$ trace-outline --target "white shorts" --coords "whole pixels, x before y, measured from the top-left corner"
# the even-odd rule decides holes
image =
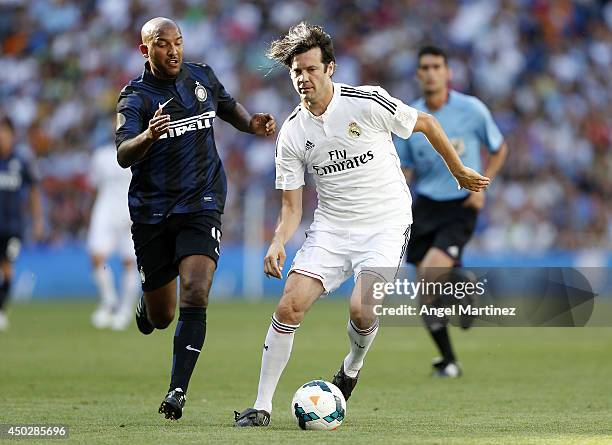
[[[393,280],[403,258],[408,242],[410,234],[410,226],[378,229],[341,229],[334,227],[325,226],[320,223],[312,226],[306,233],[307,239],[297,253],[288,273],[295,272],[317,279],[321,281],[326,293],[331,293],[352,275],[355,281],[361,272],[367,271],[379,275],[388,282]]]
[[[107,257],[116,251],[123,260],[135,260],[134,246],[131,234],[131,221],[129,217],[129,212],[120,211],[113,205],[105,205],[104,202],[96,202],[93,209],[88,235],[87,244],[90,253]]]

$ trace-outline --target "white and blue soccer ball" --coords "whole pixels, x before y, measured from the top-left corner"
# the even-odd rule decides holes
[[[341,425],[346,415],[346,402],[339,388],[331,383],[323,380],[313,380],[302,385],[296,392],[293,398],[291,406],[291,412],[295,417],[300,428],[306,430],[334,430]]]

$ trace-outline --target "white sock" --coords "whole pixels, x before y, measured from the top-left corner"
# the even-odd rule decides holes
[[[138,275],[136,269],[129,268],[128,270],[124,270],[122,276],[122,283],[121,290],[122,298],[120,312],[127,313],[131,313],[134,309],[136,300],[139,295],[138,290]]]
[[[253,407],[258,410],[264,410],[271,414],[273,396],[280,377],[289,359],[291,353],[295,330],[300,326],[298,325],[290,325],[278,322],[274,314],[265,339],[257,398]]]
[[[106,267],[103,265],[94,269],[94,279],[101,298],[101,303],[104,308],[113,309],[117,301],[117,294],[115,289],[113,272],[110,267]]]
[[[348,333],[350,345],[350,351],[344,360],[344,371],[346,375],[352,378],[355,378],[362,367],[364,359],[378,331],[379,323],[378,318],[371,327],[362,330],[357,328],[353,322],[349,319],[348,328]]]

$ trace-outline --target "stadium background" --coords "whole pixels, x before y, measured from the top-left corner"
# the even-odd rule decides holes
[[[141,72],[143,60],[138,51],[140,25],[150,17],[162,15],[177,19],[185,36],[185,60],[202,61],[212,66],[228,90],[250,110],[270,112],[282,123],[297,101],[285,69],[272,70],[264,55],[266,44],[301,19],[323,25],[333,38],[339,62],[335,80],[355,84],[379,84],[408,103],[420,95],[414,76],[418,47],[429,41],[447,48],[453,73],[452,88],[478,96],[489,106],[511,149],[508,161],[488,194],[487,204],[465,259],[470,265],[612,265],[612,150],[612,90],[609,72],[612,61],[612,3],[600,1],[489,0],[479,1],[251,1],[136,1],[0,0],[0,68],[4,76],[0,86],[0,110],[14,120],[18,132],[19,150],[37,158],[41,167],[47,240],[41,244],[28,243],[17,263],[16,298],[82,297],[95,295],[84,244],[93,192],[88,180],[89,161],[94,148],[111,141],[116,99],[121,86]],[[281,283],[264,280],[260,268],[263,249],[274,228],[280,195],[274,189],[273,140],[259,139],[240,133],[217,119],[215,126],[217,142],[228,175],[228,202],[224,218],[223,253],[213,295],[219,296],[278,295]],[[304,197],[309,210],[317,203],[312,189]],[[291,252],[303,241],[299,234],[291,243]]]
[[[264,279],[260,269],[262,252],[274,226],[279,195],[273,189],[273,142],[244,135],[217,120],[215,129],[230,183],[221,260],[209,309],[206,345],[191,382],[187,410],[180,422],[167,423],[156,414],[169,374],[173,327],[144,337],[133,326],[125,332],[92,329],[90,322],[95,293],[84,243],[93,193],[87,178],[92,150],[111,139],[117,93],[143,66],[138,51],[140,25],[151,16],[164,15],[178,19],[185,36],[186,58],[211,64],[230,92],[252,111],[271,111],[282,122],[297,102],[285,70],[270,71],[263,54],[266,44],[301,19],[324,25],[334,38],[339,64],[336,80],[357,84],[378,83],[408,103],[419,95],[414,75],[416,50],[427,41],[447,47],[454,72],[453,88],[479,96],[490,107],[510,146],[508,163],[490,191],[487,206],[466,256],[469,265],[612,265],[612,172],[611,130],[612,3],[592,0],[372,1],[256,1],[0,0],[0,110],[14,118],[19,134],[19,149],[38,158],[42,171],[47,240],[40,244],[27,243],[17,265],[16,297],[36,300],[9,306],[10,329],[0,335],[0,424],[64,424],[70,427],[70,442],[83,444],[220,443],[299,443],[372,444],[377,443],[587,445],[612,443],[611,329],[603,327],[553,328],[453,329],[453,338],[465,373],[460,380],[432,380],[429,375],[433,346],[423,328],[382,328],[368,357],[343,427],[327,436],[306,434],[298,429],[288,407],[296,387],[313,378],[331,378],[346,350],[346,301],[340,298],[321,301],[310,311],[295,339],[292,357],[276,392],[273,422],[268,430],[244,431],[233,428],[233,410],[246,408],[256,393],[262,339],[275,301],[219,300],[223,297],[279,296],[281,281]],[[311,210],[317,202],[311,191],[305,200]],[[296,234],[291,251],[302,241]],[[608,298],[603,315],[610,315]]]

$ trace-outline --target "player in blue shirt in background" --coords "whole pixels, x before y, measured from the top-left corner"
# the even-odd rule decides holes
[[[130,82],[121,92],[117,107],[116,145],[118,162],[124,168],[131,167],[132,175],[128,198],[134,244],[144,294],[141,298],[136,311],[137,326],[143,334],[150,334],[155,329],[164,329],[173,321],[177,300],[177,276],[180,276],[179,319],[175,330],[171,380],[168,392],[159,409],[166,418],[176,420],[182,416],[189,381],[205,339],[208,296],[219,256],[221,233],[221,221],[226,195],[226,177],[215,144],[213,128],[213,120],[218,116],[243,132],[267,136],[275,133],[275,121],[271,115],[260,113],[252,115],[229,95],[210,67],[204,64],[183,62],[183,37],[177,24],[170,19],[159,17],[150,20],[142,27],[140,51],[147,61],[142,75]]]
[[[443,161],[431,147],[424,135],[416,133],[408,140],[399,141],[398,149],[402,158],[402,166],[408,182],[414,178],[416,195],[413,205],[413,215],[414,221],[407,251],[407,261],[417,266],[421,276],[428,279],[441,270],[432,268],[449,268],[460,266],[463,249],[474,231],[478,213],[484,207],[485,193],[458,189],[456,182]],[[437,118],[464,164],[493,180],[503,165],[507,154],[507,147],[503,137],[486,106],[479,99],[449,89],[448,85],[451,74],[446,53],[438,47],[428,46],[422,48],[418,54],[417,76],[424,96],[409,105],[420,111],[429,113]],[[434,374],[443,377],[458,377],[461,373],[449,339],[446,320],[424,317],[425,324],[442,356],[433,362]],[[484,144],[488,152],[488,161],[483,171],[481,160],[481,148]]]
[[[44,229],[40,191],[38,186],[39,174],[33,161],[26,160],[15,151],[14,143],[15,137],[15,130],[11,121],[8,117],[0,117],[0,331],[8,329],[8,319],[6,315],[6,311],[13,275],[13,262],[19,253],[26,223],[24,212],[24,202],[29,196],[29,205],[32,218],[32,235],[35,240],[41,240]]]

